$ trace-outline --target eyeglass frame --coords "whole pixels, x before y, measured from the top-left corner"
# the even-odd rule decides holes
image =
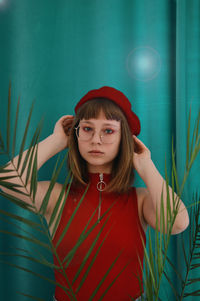
[[[102,141],[102,137],[104,137],[104,135],[99,135],[101,143],[107,144],[111,144],[115,142],[108,143],[110,142],[104,142]],[[80,127],[80,125],[76,126],[78,127],[74,127],[76,134],[76,135],[79,140],[79,137],[77,131]],[[94,132],[91,137],[90,139],[86,140],[81,140],[87,142],[89,141],[94,137],[95,131]],[[117,130],[115,131],[117,132],[121,131],[119,130],[121,129]]]

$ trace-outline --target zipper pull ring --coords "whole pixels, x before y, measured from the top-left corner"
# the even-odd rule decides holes
[[[99,175],[100,180],[97,184],[97,187],[98,191],[104,191],[104,190],[106,186],[106,184],[103,180],[103,175],[101,172]]]

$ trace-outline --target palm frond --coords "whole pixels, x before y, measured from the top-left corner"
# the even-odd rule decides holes
[[[187,139],[186,154],[186,167],[188,170],[189,165],[190,149],[190,136],[191,120],[191,107],[190,109],[188,121],[187,134]],[[193,144],[193,139],[192,141],[191,148]]]
[[[20,295],[28,298],[33,300],[40,301],[46,301],[44,299],[32,296],[33,295],[26,294],[22,292],[16,291],[16,293]]]
[[[99,221],[96,221],[90,228],[86,233],[86,231],[90,222],[92,219],[98,208],[99,207],[97,207],[89,219],[78,239],[76,244],[73,248],[66,256],[63,261],[64,264],[67,260],[67,265],[65,265],[65,268],[67,268],[74,256],[76,251],[80,246],[86,239],[90,234],[96,227],[99,223]],[[111,210],[112,206],[101,216],[101,220],[105,215],[107,215],[110,210]],[[102,226],[103,227],[105,226],[109,217],[109,214],[106,220]],[[100,233],[101,231],[101,227],[99,231]],[[96,240],[95,238],[94,240]],[[67,226],[68,228],[68,225]],[[65,229],[64,230],[65,232]]]
[[[193,284],[200,281],[200,278],[197,277],[193,278],[189,278],[190,273],[194,269],[198,269],[200,266],[200,259],[199,252],[196,251],[199,250],[200,239],[199,241],[200,229],[199,219],[200,211],[200,198],[196,196],[192,201],[196,203],[195,204],[192,208],[190,215],[190,219],[192,222],[190,226],[189,237],[189,249],[187,252],[185,247],[183,237],[183,233],[181,236],[182,248],[182,252],[184,260],[185,266],[185,277],[182,276],[175,266],[170,260],[167,256],[167,260],[170,265],[173,269],[177,276],[178,276],[181,288],[181,290],[179,294],[173,289],[174,292],[177,297],[178,294],[178,300],[182,300],[187,297],[192,296],[198,296],[198,291],[189,290],[191,292],[187,292],[188,287]],[[170,280],[166,273],[165,272],[165,276],[171,285]],[[198,263],[194,263],[197,259]]]
[[[68,196],[72,181],[73,177],[70,177],[70,172],[64,183],[61,191],[57,201],[56,204],[56,205],[52,213],[49,224],[49,229],[54,222],[55,219],[54,229],[53,227],[52,235],[50,236],[54,237],[59,222],[63,211],[64,210],[64,206]],[[64,200],[60,210],[59,209],[63,196],[64,198]],[[67,185],[68,185],[68,188],[66,194],[65,193],[67,187]],[[69,186],[68,183],[68,182],[70,178],[70,181]],[[56,220],[57,213],[58,215],[57,219]],[[64,195],[65,194],[65,197]]]
[[[58,158],[55,165],[50,183],[50,184],[47,191],[45,196],[43,199],[39,212],[41,215],[45,215],[49,201],[51,193],[54,187],[60,173],[63,166],[66,161],[68,153],[66,151],[66,153],[63,159],[59,165],[60,155]],[[65,192],[65,190],[70,178],[70,173],[68,173],[68,176],[67,176],[63,186],[63,188],[59,197],[56,203],[56,206],[52,215],[49,223],[49,227],[51,226],[54,221],[56,214],[57,216],[59,205],[60,207],[60,203]],[[62,214],[62,209],[60,213]],[[58,170],[57,168],[58,166]]]
[[[191,226],[191,230],[189,233],[190,237],[189,239],[190,241],[189,250],[186,262],[187,262],[186,269],[186,274],[184,282],[184,285],[182,289],[181,296],[193,296],[194,291],[190,292],[185,291],[190,285],[200,281],[198,277],[189,278],[190,272],[193,270],[197,270],[200,266],[200,256],[196,254],[198,254],[199,247],[200,243],[200,236],[199,238],[200,232],[200,222],[199,218],[200,214],[200,197],[196,196],[194,200],[196,204],[197,205],[192,208],[191,213],[190,220],[192,221]],[[197,294],[197,292],[194,293]]]
[[[3,139],[1,132],[1,129],[0,131],[0,153],[1,155],[5,154],[5,147]]]
[[[89,301],[93,301],[92,300],[95,296],[105,280],[107,276],[110,272],[113,267],[119,258],[122,252],[119,252],[119,253],[112,263],[109,268],[106,272],[105,274],[95,289],[89,299]],[[103,298],[104,294],[103,294],[102,298],[100,300]]]
[[[30,175],[31,171],[34,154],[36,145],[38,143],[42,127],[42,122],[40,122],[36,129],[34,133],[28,149],[22,165],[21,169],[19,173],[19,176],[22,177],[25,170],[27,169],[27,174],[25,182],[25,186],[27,185]],[[16,171],[19,171],[15,165],[14,167]]]
[[[10,117],[11,113],[11,82],[9,85],[8,101],[7,119],[7,132],[6,130],[7,136],[6,135],[7,141],[6,142],[7,147],[7,151],[9,154],[10,146],[10,135],[11,119]]]
[[[50,246],[46,243],[42,242],[38,239],[33,237],[32,238],[28,236],[23,235],[18,233],[5,230],[2,230],[1,228],[0,233],[6,234],[10,236],[18,238],[37,245],[38,246],[40,246],[51,252],[51,250]]]
[[[52,269],[58,269],[58,267],[50,262],[46,261],[48,260],[43,261],[45,260],[40,260],[32,256],[29,256],[17,253],[1,252],[0,251],[0,255],[2,255],[8,257],[13,257],[17,258],[17,257],[28,260],[28,261],[39,264],[43,265]]]
[[[34,209],[34,206],[30,204],[26,203],[20,199],[9,194],[0,190],[0,195],[10,201],[14,204],[30,212],[31,210],[31,213]],[[29,195],[19,190],[17,190],[17,192],[23,195],[24,195],[28,196]],[[15,191],[15,189],[13,188],[11,189]]]
[[[23,217],[20,215],[14,214],[10,212],[3,210],[0,209],[0,214],[3,215],[7,217],[9,217],[9,219],[4,219],[5,222],[8,223],[11,221],[9,220],[14,220],[20,222],[24,225],[26,225],[30,227],[36,231],[38,231],[40,233],[44,233],[41,227],[41,224],[33,221],[27,218]],[[18,227],[16,224],[13,224],[13,225],[15,228]],[[22,228],[20,229],[24,231],[24,227]],[[2,218],[0,215],[0,219]]]
[[[168,277],[168,273],[164,271],[164,273],[163,271],[164,275],[168,281],[168,283],[169,283],[171,287],[175,297],[177,301],[180,301],[180,297],[177,291],[177,289],[174,284],[171,280],[169,276]]]
[[[19,114],[20,98],[19,96],[17,106],[15,119],[14,132],[13,136],[12,149],[12,156],[11,154],[12,158],[13,158],[15,154],[16,145],[17,133],[18,122]]]
[[[39,219],[38,223],[34,222],[26,217],[11,213],[4,210],[0,210],[1,215],[9,219],[9,223],[13,220],[13,225],[17,224],[13,231],[9,231],[0,229],[0,232],[24,241],[31,244],[34,251],[39,246],[44,250],[52,252],[58,262],[58,267],[50,262],[39,252],[32,253],[27,249],[17,249],[11,253],[7,252],[0,252],[1,256],[18,257],[27,261],[33,262],[52,269],[58,269],[65,279],[68,285],[61,285],[48,277],[19,265],[7,261],[6,264],[45,280],[54,285],[58,285],[63,289],[70,300],[77,301],[77,295],[84,283],[107,237],[108,233],[98,247],[99,238],[109,218],[109,213],[110,207],[101,217],[101,221],[105,218],[103,223],[90,246],[76,274],[70,283],[67,273],[67,268],[74,257],[79,247],[94,230],[98,224],[98,221],[88,228],[97,208],[93,213],[83,229],[77,242],[62,261],[56,250],[68,233],[68,231],[85,197],[89,186],[87,186],[75,209],[55,246],[53,245],[52,240],[56,232],[65,205],[67,200],[73,179],[70,171],[64,181],[62,189],[57,199],[56,205],[47,226],[42,217],[46,212],[48,207],[51,194],[66,160],[67,153],[61,161],[59,156],[53,171],[48,189],[43,199],[39,209],[36,208],[35,199],[37,188],[37,160],[38,144],[40,137],[42,126],[40,122],[33,135],[25,156],[23,155],[27,144],[29,129],[34,106],[32,105],[30,109],[19,149],[19,154],[18,161],[14,163],[14,155],[16,151],[17,129],[20,118],[19,119],[20,97],[18,100],[15,118],[11,118],[11,84],[9,85],[8,102],[6,140],[5,144],[0,131],[0,154],[7,154],[10,163],[0,167],[0,175],[5,173],[0,180],[0,185],[12,192],[17,192],[19,195],[28,197],[31,200],[29,204],[21,200],[20,197],[15,197],[4,191],[0,191],[0,195],[13,203],[27,213],[34,212]],[[159,213],[161,217],[159,222],[157,214],[155,238],[149,230],[149,238],[147,248],[144,249],[144,284],[147,301],[161,300],[160,295],[161,283],[163,276],[167,279],[177,299],[179,297],[184,298],[188,296],[199,296],[199,290],[193,291],[190,294],[187,290],[192,284],[200,281],[198,277],[189,277],[190,270],[198,270],[200,255],[198,249],[200,245],[200,236],[198,222],[196,216],[195,227],[190,230],[190,252],[188,257],[186,249],[183,247],[184,258],[187,271],[185,280],[176,269],[174,265],[167,255],[173,225],[178,211],[179,203],[179,199],[182,195],[184,187],[192,166],[200,150],[200,136],[199,132],[200,112],[195,123],[195,127],[192,135],[190,134],[191,130],[191,110],[188,121],[186,156],[185,170],[182,183],[180,184],[178,178],[178,173],[176,169],[176,154],[172,140],[172,168],[171,175],[173,204],[170,203],[170,195],[168,186],[169,182],[169,178],[166,164],[165,167],[166,188],[167,193],[166,206],[164,206],[164,202],[163,195],[161,195],[161,204]],[[167,274],[166,269],[166,262],[168,262],[181,282],[182,292],[179,294]],[[120,253],[113,261],[96,288],[94,290],[89,300],[93,300],[118,259],[120,258]],[[126,264],[115,278],[107,287],[101,296],[99,300],[102,300],[108,291],[127,266]],[[86,271],[80,281],[76,290],[74,290],[73,285],[82,273],[84,267],[89,258],[91,259]],[[48,242],[46,243],[25,229],[27,227],[45,236]],[[40,300],[42,299],[21,292],[20,294],[34,300]],[[20,180],[20,184],[15,184],[11,181],[17,176]],[[11,131],[12,124],[10,120],[15,120],[14,125],[14,131]],[[19,226],[25,231],[18,233]],[[90,258],[96,246],[97,248],[95,254]],[[176,190],[178,198],[173,197]],[[30,184],[30,190],[26,189],[29,182]],[[53,230],[50,234],[49,230],[53,225]],[[165,221],[165,210],[167,213],[167,218]],[[11,132],[13,133],[13,138],[11,142]],[[26,177],[23,176],[26,171]]]
[[[163,196],[161,196],[160,217],[163,223],[156,221],[155,242],[156,240],[155,248],[153,249],[152,241],[150,235],[149,241],[148,252],[145,250],[144,263],[145,269],[144,282],[147,299],[148,301],[159,300],[160,287],[163,276],[167,279],[175,294],[176,299],[180,297],[179,294],[167,275],[165,270],[167,261],[176,271],[176,269],[172,262],[170,262],[167,255],[169,246],[172,229],[174,223],[178,212],[180,201],[186,181],[188,177],[193,164],[200,150],[200,136],[199,132],[200,112],[198,114],[194,127],[191,144],[190,145],[191,135],[190,136],[191,128],[191,110],[190,112],[188,120],[187,142],[185,170],[181,184],[179,184],[176,166],[176,158],[173,141],[172,142],[172,169],[171,174],[172,190],[173,206],[170,202],[168,185],[169,181],[166,165],[165,166],[165,175],[167,196],[166,200],[167,206],[164,208],[163,201]],[[190,270],[199,268],[199,264],[192,264],[188,261],[185,248],[183,251],[187,269]],[[190,278],[189,284],[199,281],[199,278]],[[199,233],[196,233],[195,237],[196,243],[199,247]],[[160,236],[158,236],[158,231],[160,225],[160,229],[166,229],[166,234],[160,232]],[[167,211],[167,221],[165,221],[164,209]],[[175,188],[177,191],[177,197],[174,197]],[[196,259],[199,260],[199,255],[196,251]],[[185,290],[184,281],[182,279],[182,286]],[[192,293],[198,296],[198,291]],[[189,296],[189,293],[185,293],[184,296]],[[193,246],[193,238],[190,238]],[[181,298],[176,300],[182,300]]]
[[[130,263],[127,263],[118,274],[114,279],[109,285],[99,299],[99,301],[103,300],[103,299],[109,290],[116,281],[126,268],[129,264]],[[111,267],[111,270],[112,268],[117,261],[119,257],[119,255],[113,263]],[[107,275],[109,272],[110,271],[107,271]],[[106,278],[105,276],[104,281]]]
[[[25,145],[27,137],[29,127],[31,119],[32,113],[33,113],[33,109],[34,105],[32,104],[29,114],[26,124],[23,137],[22,140],[22,141],[19,152],[19,157],[17,166],[17,170],[19,170],[20,165],[23,153],[25,149]],[[37,143],[33,144],[36,145],[36,144]]]
[[[60,236],[58,241],[56,245],[56,248],[58,248],[58,247],[62,241],[68,230],[78,210],[88,190],[89,186],[88,184],[82,196],[75,209],[69,220],[69,223],[68,221],[67,225]]]
[[[97,250],[90,263],[80,282],[79,285],[76,290],[76,292],[77,294],[84,283],[94,263],[104,243],[106,239],[109,234],[110,230],[105,236],[102,241]]]
[[[53,280],[52,279],[45,276],[41,274],[35,272],[29,269],[13,263],[10,261],[0,260],[0,264],[1,263],[5,264],[9,266],[25,272],[27,272],[27,273],[37,277],[38,278],[45,280],[54,285],[55,285],[55,284],[59,286],[63,289],[66,290],[66,287],[61,285],[60,283],[57,283]]]
[[[107,219],[103,224],[98,233],[94,239],[92,243],[90,248],[88,250],[78,270],[72,281],[72,284],[74,284],[74,283],[77,279],[84,267],[88,259],[92,252],[100,237],[100,236],[108,221],[108,217]]]

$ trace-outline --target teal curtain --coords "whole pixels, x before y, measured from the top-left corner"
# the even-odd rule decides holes
[[[41,139],[50,134],[57,119],[64,114],[73,114],[74,105],[88,90],[107,85],[112,86],[124,92],[130,100],[135,111],[140,117],[142,128],[139,138],[149,147],[154,162],[163,176],[165,171],[165,159],[169,172],[171,167],[171,152],[172,136],[174,137],[177,164],[180,178],[183,173],[186,150],[187,119],[191,108],[193,120],[200,106],[200,0],[194,0],[77,0],[33,0],[0,0],[0,128],[5,130],[8,87],[11,80],[13,112],[19,95],[21,99],[21,111],[18,135],[23,131],[29,110],[33,100],[35,100],[34,111],[31,126],[33,130],[43,115],[45,120]],[[54,288],[43,280],[3,264],[0,264],[0,292],[2,300],[29,300],[15,292],[20,291],[50,301]],[[184,192],[184,203],[190,205],[192,193],[199,188],[199,158],[198,158]],[[22,241],[0,234],[1,252],[23,247]],[[180,258],[180,237],[173,237],[169,253],[172,258],[177,259],[177,266],[184,275],[184,268]],[[22,263],[26,268],[32,268],[36,273],[43,268],[37,264],[31,265],[26,260],[5,258],[16,265]],[[48,179],[55,160],[51,159],[40,171],[40,179]],[[17,208],[1,197],[0,208],[14,212],[19,212]],[[169,286],[162,285],[163,300],[175,300]],[[0,228],[11,230],[13,226],[0,219]],[[169,275],[176,286],[176,277],[171,270]],[[137,176],[135,186],[145,185]],[[52,272],[47,269],[43,269],[44,275]],[[63,182],[66,170],[59,181]],[[187,241],[187,230],[184,235]],[[2,163],[7,158],[1,158]]]

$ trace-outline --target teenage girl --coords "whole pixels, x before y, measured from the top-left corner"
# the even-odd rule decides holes
[[[100,300],[101,296],[106,301],[121,301],[139,299],[143,292],[142,279],[142,264],[144,252],[145,234],[148,225],[156,229],[156,214],[158,214],[158,226],[160,217],[161,194],[163,194],[164,205],[166,209],[167,190],[165,181],[158,171],[151,159],[151,154],[148,148],[136,137],[140,132],[140,122],[136,114],[132,111],[130,102],[124,94],[118,90],[111,87],[103,87],[99,89],[89,91],[78,103],[75,108],[75,116],[67,115],[62,117],[57,121],[53,133],[38,144],[38,169],[49,159],[64,149],[69,148],[68,164],[73,176],[73,180],[58,227],[52,241],[56,247],[62,232],[79,202],[87,187],[87,192],[64,239],[57,247],[59,258],[54,257],[54,263],[59,266],[59,260],[63,260],[76,243],[83,230],[89,221],[88,230],[96,223],[96,225],[87,238],[79,247],[74,258],[66,269],[66,274],[76,294],[77,300],[88,301],[93,294],[95,300]],[[179,199],[179,210],[172,229],[173,234],[179,233],[186,229],[189,223],[188,213],[182,201]],[[48,223],[62,189],[62,184],[56,183],[51,194],[45,217]],[[38,182],[35,204],[38,211],[49,186],[49,181]],[[79,276],[75,280],[74,278],[89,249],[102,227],[101,233]],[[138,188],[132,187],[134,175],[134,168],[146,184],[146,188]],[[71,300],[59,285],[57,285],[54,300],[60,301]],[[57,283],[69,287],[61,271],[56,268],[55,276]],[[2,186],[1,189],[21,199],[30,204],[30,199],[20,194],[12,192]],[[173,199],[171,186],[169,187],[171,203],[173,209]],[[102,279],[111,266],[112,266],[104,282],[100,285]],[[85,276],[85,283],[80,287],[81,279]],[[14,183],[21,184],[20,180],[14,179]],[[26,178],[26,171],[24,171],[22,180]],[[95,289],[99,284],[99,290],[94,294]],[[10,163],[7,168],[10,169],[14,166]],[[87,272],[92,261],[93,267]],[[18,157],[13,162],[17,165]],[[96,259],[93,255],[98,252]],[[26,189],[30,189],[29,182]],[[54,225],[50,229],[51,234]],[[23,155],[24,159],[27,151]]]

